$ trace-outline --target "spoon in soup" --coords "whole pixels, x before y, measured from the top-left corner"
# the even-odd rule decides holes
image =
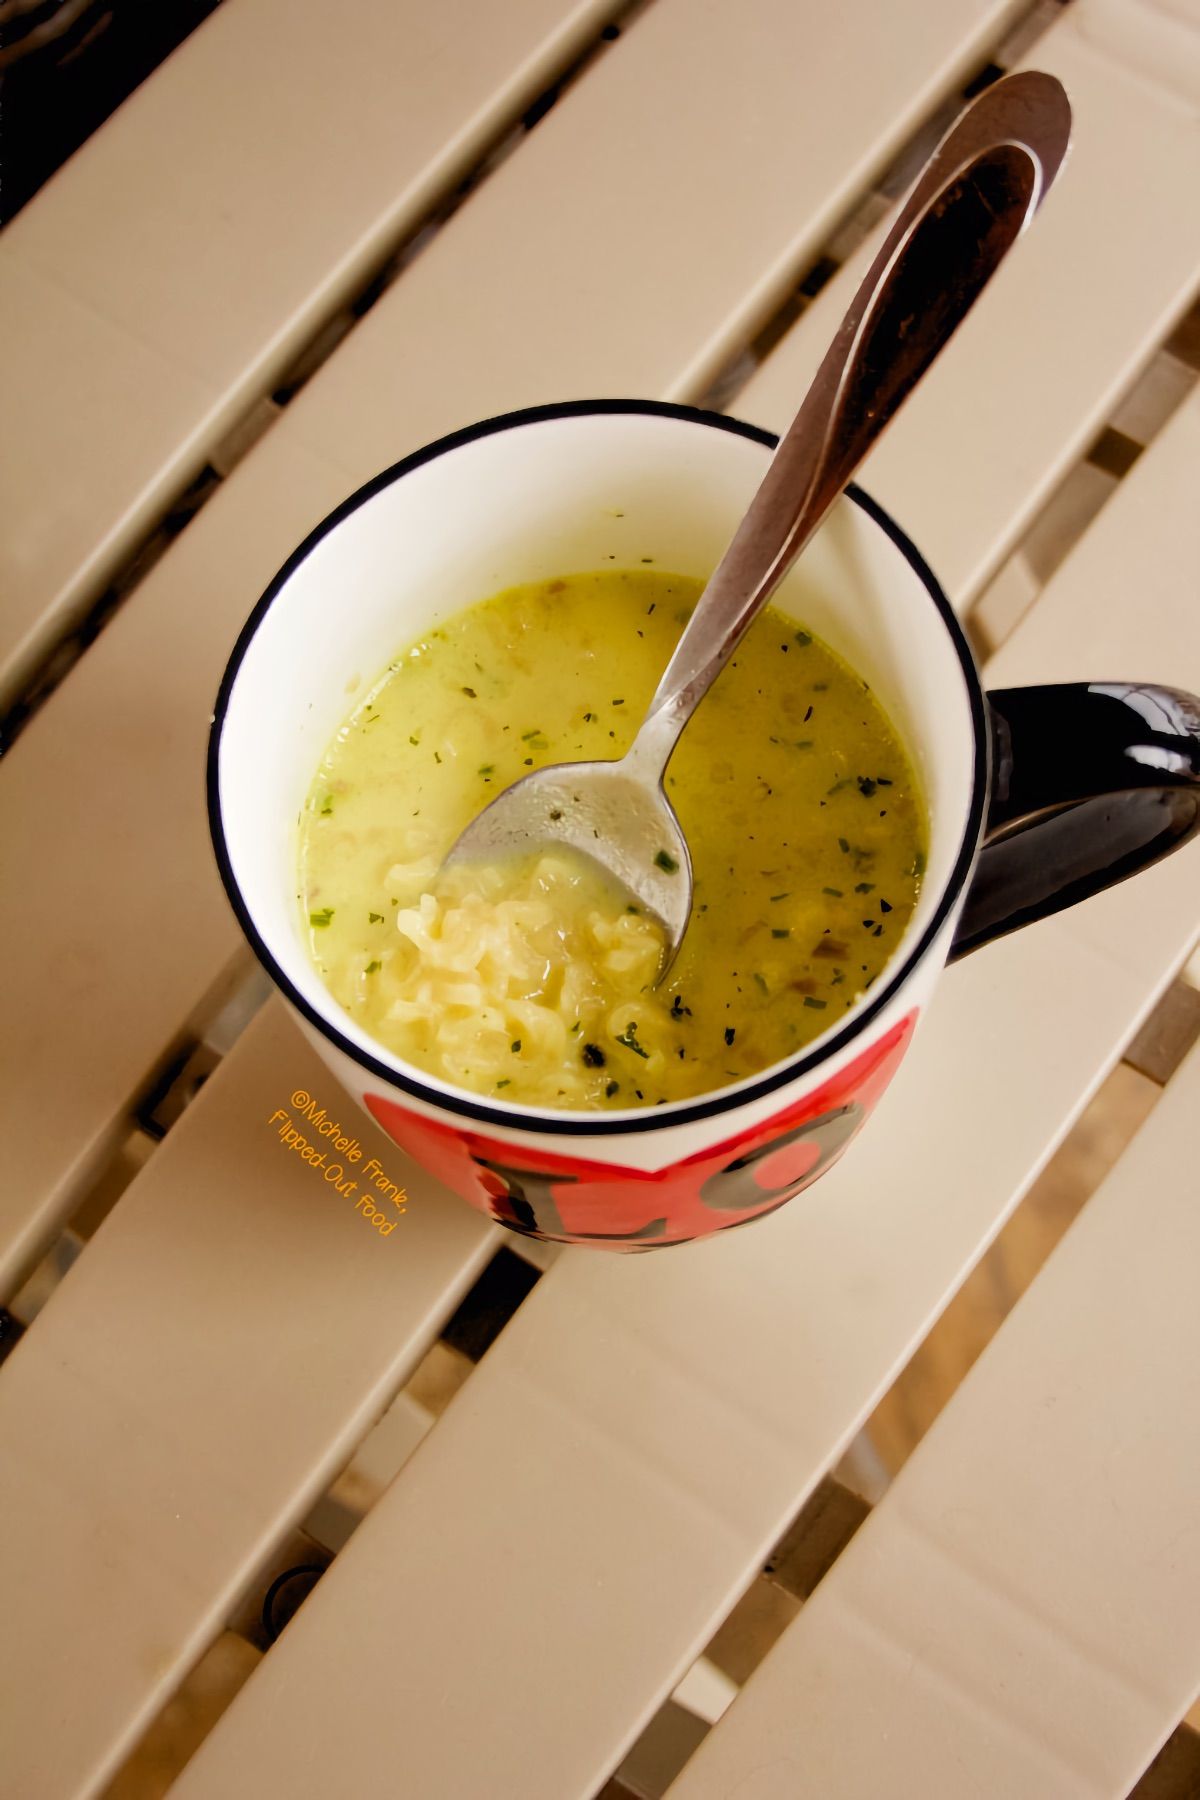
[[[1054,77],[1031,70],[996,81],[958,120],[929,159],[857,292],[791,426],[780,443],[744,518],[695,606],[629,750],[618,760],[552,764],[513,783],[468,826],[451,849],[446,864],[566,847],[589,857],[627,890],[631,901],[660,919],[666,933],[662,973],[677,952],[692,909],[693,877],[687,841],[664,789],[665,768],[692,713],[877,439],[962,320],[1045,196],[1066,154],[1072,117],[1065,91]]]

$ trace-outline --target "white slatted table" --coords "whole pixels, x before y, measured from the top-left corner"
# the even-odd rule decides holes
[[[187,1769],[179,1793],[587,1796],[596,1792],[955,1290],[1187,954],[1200,927],[1195,851],[954,971],[874,1128],[818,1193],[705,1255],[620,1260],[573,1253],[557,1260]],[[763,322],[912,132],[982,64],[1024,7],[980,0],[830,10],[781,0],[653,0],[388,290],[129,598],[0,765],[0,842],[40,879],[0,889],[0,943],[22,946],[5,978],[0,1293],[11,1292],[86,1193],[149,1082],[246,966],[211,869],[198,778],[211,693],[237,624],[294,541],[356,483],[433,434],[503,407],[593,391],[695,397]],[[95,1793],[407,1376],[497,1246],[495,1230],[382,1147],[415,1199],[386,1247],[328,1206],[267,1134],[264,1117],[298,1085],[334,1097],[283,1011],[272,1003],[156,1151],[1,1372],[0,1765],[22,1800]],[[33,419],[73,367],[95,359],[129,397],[127,433],[101,380],[66,463],[47,424],[5,491],[24,521],[2,633],[17,677],[87,601],[233,419],[262,400],[288,358],[615,7],[524,0],[520,9],[352,6],[338,16],[354,47],[307,45],[301,67],[327,100],[331,133],[362,125],[278,282],[229,314],[188,369],[193,266],[229,271],[288,216],[279,196],[313,168],[286,59],[271,61],[268,0],[229,0],[13,226],[14,279],[0,293],[34,337],[0,344]],[[1079,121],[1071,165],[1040,224],[863,477],[914,533],[964,612],[1196,294],[1200,19],[1193,1],[1074,0],[1027,59],[1067,81]],[[1200,689],[1196,591],[1200,402],[1191,399],[1164,428],[987,671],[993,684],[1144,672]],[[1178,1550],[1180,1625],[1159,1691],[1079,1792],[1120,1794],[1200,1675],[1200,1551]],[[150,236],[168,185],[156,172],[174,132],[199,157],[214,93],[280,126],[269,157],[233,135],[205,176],[196,217]],[[744,416],[782,426],[849,289],[863,248],[730,404]],[[155,282],[100,230],[110,172],[146,159],[151,171],[122,229],[160,245]],[[763,1675],[683,1781],[749,1769]],[[43,334],[25,294],[30,272],[90,297],[88,312]],[[395,114],[378,69],[398,36],[416,104]],[[155,352],[136,382],[93,314]],[[971,1397],[964,1447],[1003,1412]],[[229,232],[220,183],[245,202]],[[1131,1386],[1116,1415],[1130,1429],[1140,1398]],[[47,908],[85,882],[87,907]],[[796,1642],[822,1645],[815,1607]],[[1071,1519],[1048,1514],[1044,1555]],[[111,482],[87,476],[112,443]]]

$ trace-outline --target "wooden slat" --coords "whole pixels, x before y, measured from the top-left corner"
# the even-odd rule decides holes
[[[21,1800],[58,1800],[95,1791],[212,1638],[279,1537],[312,1504],[386,1405],[492,1250],[499,1231],[428,1179],[346,1102],[278,1002],[270,1004],[243,1041],[245,1053],[217,1072],[142,1172],[3,1368],[0,1390],[0,1582],[6,1626],[0,1634],[0,1788]],[[303,1085],[412,1196],[386,1239],[280,1141],[270,1118]]]
[[[238,1800],[270,1780],[296,1800],[341,1786],[365,1797],[390,1793],[397,1767],[415,1793],[569,1800],[592,1793],[675,1682],[991,1239],[1186,953],[1200,926],[1195,846],[1138,879],[986,950],[947,976],[913,1051],[865,1137],[810,1197],[716,1246],[635,1261],[563,1256],[539,1284],[395,1486],[387,1492],[179,1782],[178,1800]],[[1200,521],[1190,500],[1200,448],[1200,394],[1150,449],[992,666],[1002,684],[1092,672],[1160,672],[1200,688],[1200,643],[1182,570],[1200,562]],[[387,1705],[362,1672],[388,1669]],[[513,1694],[537,1697],[536,1753],[526,1707]]]
[[[970,605],[1066,473],[1087,448],[1120,397],[1200,287],[1200,236],[1194,228],[1195,195],[1200,185],[1200,3],[1188,0],[1168,10],[1137,0],[1077,0],[1036,44],[1025,63],[1058,75],[1071,97],[1075,131],[1067,163],[1030,237],[1006,264],[906,410],[903,427],[885,438],[861,471],[862,484],[901,520],[961,609]],[[809,308],[733,406],[742,416],[785,428],[889,222],[886,218]],[[1022,430],[1012,428],[1019,407]]]
[[[299,30],[292,0],[240,0],[218,9],[132,97],[15,220],[0,243],[0,379],[5,395],[7,456],[0,468],[0,588],[0,695],[12,694],[58,635],[95,596],[228,429],[334,310],[495,135],[619,8],[618,0],[510,0],[502,7],[479,7],[470,0],[366,0],[312,9]]]
[[[226,652],[255,597],[305,530],[350,488],[429,436],[503,407],[590,391],[663,393],[695,383],[797,271],[846,197],[885,160],[925,108],[953,84],[1016,10],[1011,0],[924,0],[921,32],[887,0],[848,13],[782,0],[754,0],[734,10],[707,0],[661,0],[616,44],[381,301],[141,585],[0,767],[0,839],[14,867],[38,870],[36,883],[10,884],[0,900],[0,942],[22,948],[6,988],[13,1026],[1,1044],[0,1129],[13,1157],[0,1203],[0,1291],[35,1257],[179,1025],[202,1003],[238,943],[212,868],[199,778],[208,713]],[[828,73],[850,64],[855,74],[837,93]]]
[[[968,1790],[978,1800],[1053,1794],[1057,1800],[1122,1800],[1200,1689],[1200,1310],[1195,1301],[1200,1260],[1200,1185],[1194,1173],[1195,1120],[1200,1106],[1200,1051],[1192,1052],[1153,1114],[847,1551],[670,1791],[671,1800],[795,1800],[796,1793],[921,1799]]]

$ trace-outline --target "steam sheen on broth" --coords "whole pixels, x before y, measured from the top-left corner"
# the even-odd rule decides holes
[[[557,853],[438,875],[445,852],[482,807],[520,776],[549,762],[620,756],[626,750],[703,584],[648,568],[577,575],[508,590],[455,616],[398,655],[343,725],[322,760],[300,820],[300,896],[304,929],[316,967],[339,1004],[381,1045],[425,1072],[495,1100],[582,1110],[648,1106],[721,1088],[786,1058],[838,1022],[878,976],[905,932],[924,871],[925,821],[915,775],[889,721],[865,683],[821,640],[771,608],[760,616],[690,723],[671,762],[666,784],[692,851],[696,889],[690,926],[669,976],[656,988],[663,933],[584,860]]]

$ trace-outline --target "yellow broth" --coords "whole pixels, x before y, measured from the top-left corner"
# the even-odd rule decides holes
[[[362,1028],[399,1057],[453,1084],[504,1101],[584,1110],[659,1104],[720,1088],[782,1060],[837,1023],[879,976],[910,921],[924,867],[926,824],[912,766],[867,683],[814,635],[770,608],[757,621],[684,732],[666,780],[694,858],[694,908],[682,949],[664,982],[654,986],[662,931],[582,862],[559,853],[513,866],[438,878],[444,852],[483,806],[526,772],[555,761],[619,757],[628,746],[702,584],[649,568],[584,574],[508,590],[455,616],[397,656],[343,725],[322,760],[300,820],[300,903],[313,961],[333,995]]]

